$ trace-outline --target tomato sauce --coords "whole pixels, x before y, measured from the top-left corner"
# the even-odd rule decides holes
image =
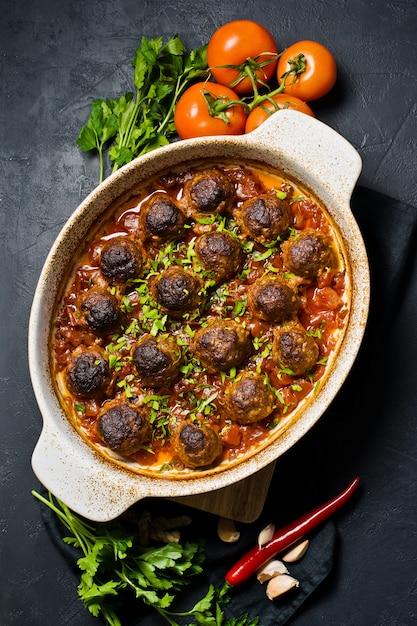
[[[171,172],[147,183],[128,198],[121,199],[111,207],[79,255],[56,309],[56,318],[51,337],[52,349],[52,365],[58,393],[69,418],[80,433],[94,447],[102,451],[105,447],[96,431],[95,422],[100,411],[107,402],[116,399],[132,400],[148,408],[152,431],[151,440],[129,457],[129,464],[136,463],[139,470],[182,472],[184,468],[171,445],[172,424],[201,415],[221,438],[223,451],[219,463],[232,462],[259,446],[282,427],[302,401],[319,391],[319,383],[327,372],[329,362],[338,349],[349,314],[349,277],[340,240],[326,209],[303,187],[289,178],[253,167],[226,163],[216,165],[231,178],[236,192],[235,210],[245,201],[273,188],[284,196],[290,208],[292,222],[286,236],[296,236],[313,229],[329,237],[334,254],[333,267],[326,267],[313,278],[303,278],[288,271],[283,261],[280,239],[267,246],[251,240],[239,230],[233,211],[199,220],[189,218],[182,238],[156,245],[143,240],[140,225],[141,206],[156,192],[163,192],[181,203],[185,181],[192,175],[193,170]],[[191,271],[195,269],[194,245],[199,234],[220,229],[232,233],[245,250],[245,261],[241,272],[208,292],[203,310],[176,320],[165,316],[150,299],[147,272],[155,274],[171,266],[183,266]],[[276,325],[259,318],[248,306],[248,294],[252,285],[266,275],[284,277],[296,292],[300,301],[297,320],[318,345],[319,357],[316,363],[303,374],[294,374],[274,359],[272,345]],[[250,333],[252,348],[250,356],[240,368],[210,374],[188,351],[196,332],[210,319],[237,319]],[[184,353],[180,377],[171,385],[154,389],[143,387],[136,375],[131,356],[132,347],[141,335],[173,337]],[[223,409],[229,387],[244,371],[262,373],[274,390],[276,401],[274,410],[265,419],[245,424],[234,422]],[[109,358],[111,373],[110,390],[104,398],[78,398],[70,392],[65,382],[65,371],[73,351],[80,346],[100,346]],[[138,240],[145,254],[147,268],[141,278],[121,287],[108,286],[100,271],[100,254],[105,241],[119,235]],[[80,304],[83,296],[93,285],[115,292],[124,311],[124,325],[112,334],[97,335],[80,320]]]

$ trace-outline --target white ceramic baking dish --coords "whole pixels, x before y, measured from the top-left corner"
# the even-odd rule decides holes
[[[109,177],[86,198],[71,216],[56,240],[45,262],[34,297],[29,324],[29,364],[33,387],[43,420],[43,427],[32,457],[32,468],[41,483],[76,512],[94,521],[106,521],[114,518],[135,502],[149,496],[174,497],[205,493],[228,486],[250,476],[276,459],[297,442],[317,421],[332,401],[346,378],[355,359],[363,337],[369,307],[369,270],[364,242],[350,208],[351,195],[361,170],[361,161],[357,152],[342,136],[318,120],[295,111],[285,110],[276,114],[252,133],[240,136],[203,138],[177,142],[137,159]],[[253,161],[288,174],[309,188],[326,207],[337,226],[346,252],[351,284],[351,310],[344,338],[330,372],[317,396],[304,405],[280,436],[245,460],[227,469],[212,473],[194,472],[185,480],[141,475],[105,459],[82,439],[62,410],[54,388],[49,367],[49,340],[54,305],[63,279],[80,243],[109,204],[133,187],[158,173],[188,162],[205,159],[212,162],[216,160]]]

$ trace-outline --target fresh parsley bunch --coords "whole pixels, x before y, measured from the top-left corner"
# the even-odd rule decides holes
[[[93,101],[90,116],[86,124],[80,130],[77,143],[83,151],[98,150],[100,166],[100,183],[104,177],[104,149],[109,146],[108,155],[113,171],[140,155],[167,144],[177,135],[173,119],[175,106],[184,89],[194,80],[207,78],[209,74],[206,56],[206,46],[194,50],[189,54],[180,38],[176,35],[164,44],[161,37],[153,39],[142,38],[140,47],[136,49],[132,64],[134,69],[133,80],[136,91],[126,93],[118,99],[98,99]]]
[[[131,591],[134,598],[153,608],[172,626],[181,626],[176,620],[180,618],[182,624],[212,626],[257,626],[258,618],[250,619],[246,614],[226,621],[223,608],[230,600],[228,594],[229,586],[226,582],[219,590],[210,584],[206,595],[189,610],[184,612],[175,612],[169,609],[182,589],[188,585],[203,571],[202,564],[205,558],[203,542],[169,543],[155,547],[146,547],[139,545],[135,534],[127,531],[118,521],[103,523],[95,526],[76,515],[61,501],[48,492],[48,499],[32,490],[34,496],[56,514],[61,522],[71,534],[62,540],[66,543],[81,550],[83,555],[77,561],[81,574],[78,594],[84,605],[94,616],[103,618],[107,626],[122,626],[117,611],[121,603],[121,594]]]

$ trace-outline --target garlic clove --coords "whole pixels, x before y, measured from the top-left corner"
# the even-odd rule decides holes
[[[296,561],[300,559],[306,552],[309,546],[309,539],[303,539],[295,544],[283,555],[281,557],[284,562],[291,563]]]
[[[269,581],[266,588],[266,594],[269,599],[272,600],[296,587],[299,587],[299,581],[287,574],[280,574]]]
[[[234,521],[231,519],[223,517],[219,517],[217,528],[217,533],[220,539],[224,542],[229,543],[233,543],[237,541],[240,537],[240,532],[236,528]]]
[[[259,533],[258,538],[258,547],[261,547],[267,543],[271,540],[273,536],[275,531],[275,526],[271,523],[267,526]]]
[[[269,581],[272,578],[281,574],[290,574],[287,568],[283,562],[276,559],[271,560],[258,570],[257,575],[257,579],[262,583]]]

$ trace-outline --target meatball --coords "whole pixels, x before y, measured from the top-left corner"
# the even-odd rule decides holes
[[[74,395],[81,397],[90,397],[103,394],[110,380],[110,374],[108,362],[103,353],[98,347],[78,347],[70,359],[66,371],[66,382],[69,389]]]
[[[178,377],[182,355],[179,347],[173,339],[163,339],[155,338],[150,335],[146,335],[132,348],[132,359],[136,372],[142,383],[146,387],[159,388],[157,387],[168,386]]]
[[[276,329],[274,335],[272,351],[272,355],[274,359],[279,365],[292,371],[293,375],[302,375],[309,369],[314,366],[318,359],[319,355],[319,348],[313,337],[309,336],[303,327],[297,325],[292,327]]]
[[[288,320],[295,316],[299,308],[300,302],[297,293],[288,285],[277,277],[269,277],[267,276],[256,281],[252,286],[248,295],[248,303],[254,315],[268,322],[275,324]]]
[[[148,418],[143,408],[138,407],[126,402],[118,402],[105,409],[99,415],[96,422],[96,431],[99,436],[110,449],[122,455],[128,456],[141,449],[142,445],[151,438],[151,429]]]
[[[223,371],[238,366],[249,357],[251,346],[250,336],[249,331],[233,320],[218,320],[213,322],[206,327],[201,328],[195,335],[191,349],[194,355],[210,373]]]
[[[95,290],[90,290],[83,299],[81,306],[81,318],[92,331],[97,334],[103,334],[114,331],[118,327],[122,320],[122,313],[117,298],[113,295],[107,292],[103,292]]]
[[[291,223],[291,213],[287,201],[278,198],[275,194],[265,193],[244,202],[236,213],[236,219],[243,233],[260,244],[271,243],[279,237],[285,234]]]
[[[222,213],[231,209],[235,198],[235,190],[233,184],[227,175],[216,169],[210,169],[195,173],[184,185],[184,202],[187,209],[192,216],[197,218],[203,215],[215,213],[216,214]]]
[[[216,231],[204,234],[197,239],[195,246],[195,252],[203,267],[216,282],[220,282],[229,279],[241,270],[244,262],[244,257],[242,249],[237,240],[227,233],[222,231]]]
[[[170,315],[174,317],[182,317],[188,313],[198,309],[202,301],[201,290],[203,286],[202,282],[200,278],[181,267],[172,267],[162,272],[154,282],[152,286],[153,295],[162,308]]]
[[[228,418],[243,424],[256,422],[265,418],[272,413],[275,407],[276,401],[275,393],[267,383],[262,375],[250,372],[245,372],[241,377],[228,388],[224,407]]]
[[[135,278],[140,274],[143,263],[141,250],[129,237],[119,236],[106,241],[102,248],[100,260],[100,268],[103,275],[110,281],[120,283],[125,283],[130,279]]]
[[[158,193],[153,196],[141,206],[140,217],[140,225],[145,239],[158,243],[177,239],[183,232],[186,217],[174,200],[164,193]]]
[[[193,421],[183,421],[177,428],[172,438],[172,442],[176,455],[183,464],[190,468],[200,468],[209,466],[218,458],[222,451],[221,439],[214,429],[202,420],[195,420]]]
[[[319,274],[327,267],[331,267],[334,263],[334,254],[330,240],[323,234],[317,231],[311,230],[302,233],[292,239],[288,240],[282,244],[283,262],[289,271],[305,278],[314,278]]]

